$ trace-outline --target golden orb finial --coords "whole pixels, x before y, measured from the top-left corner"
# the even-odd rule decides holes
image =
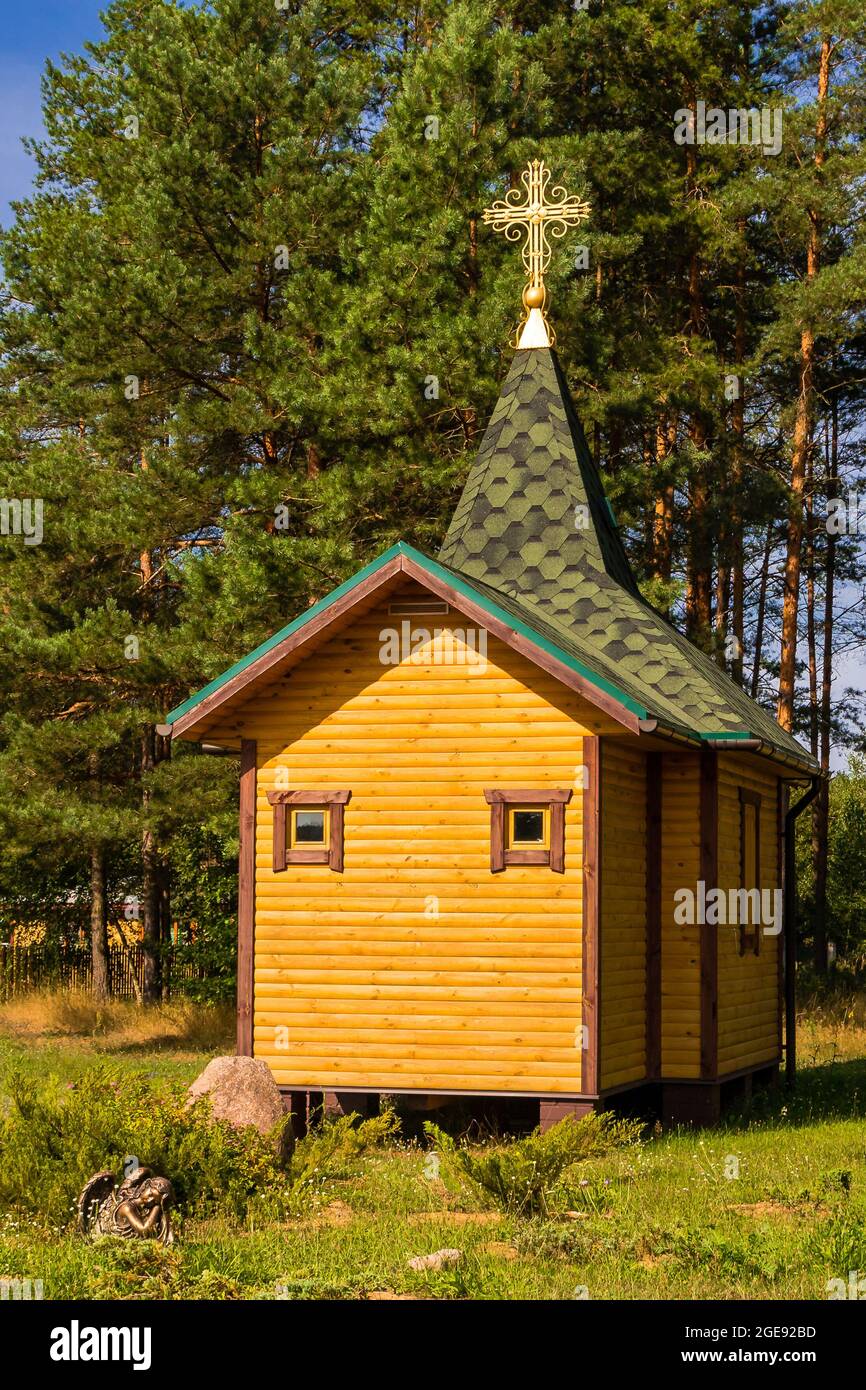
[[[525,313],[518,330],[516,346],[522,348],[553,346],[555,335],[548,321],[546,310],[547,292],[543,279],[550,265],[552,251],[547,234],[559,238],[589,215],[591,205],[567,194],[562,185],[552,187],[549,202],[546,194],[551,176],[543,161],[532,160],[520,176],[525,193],[523,197],[518,189],[511,189],[505,197],[483,211],[483,221],[512,241],[524,238],[521,253],[528,281],[522,296]]]

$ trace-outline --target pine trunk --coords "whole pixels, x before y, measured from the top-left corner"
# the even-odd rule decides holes
[[[736,316],[734,350],[734,358],[737,371],[737,393],[732,404],[731,424],[734,437],[733,453],[732,496],[730,519],[731,630],[733,638],[730,665],[730,675],[741,686],[744,681],[744,551],[742,494],[744,483],[745,422],[744,382],[742,371],[746,350],[746,245],[741,248],[736,277]],[[742,218],[737,226],[741,236],[745,238],[745,223]]]
[[[712,638],[712,541],[709,528],[710,486],[704,459],[693,461],[689,483],[689,504],[687,562],[686,629],[689,636],[709,649]],[[688,335],[700,339],[705,329],[701,260],[697,250],[693,250],[689,258],[688,271]],[[689,429],[689,435],[694,451],[701,454],[706,447],[709,433],[695,390],[696,403],[693,409]],[[697,155],[694,147],[687,147],[687,181],[691,196],[695,194],[697,175]]]
[[[773,526],[772,521],[768,523],[760,576],[756,624],[755,647],[753,657],[751,688],[750,692],[752,699],[757,699],[759,690],[762,661],[762,655],[770,561],[772,552]]]
[[[652,566],[654,576],[666,581],[670,581],[672,572],[674,489],[672,483],[664,480],[656,498],[653,521]],[[662,413],[657,418],[655,449],[656,470],[665,468],[676,443],[677,422],[675,417],[668,419]]]
[[[156,1002],[161,998],[161,931],[159,857],[153,832],[148,823],[150,807],[150,792],[146,780],[156,765],[155,743],[156,739],[155,731],[151,725],[142,736],[141,763],[144,780],[142,792],[142,808],[144,823],[141,838],[142,887],[141,906],[143,971],[142,978],[142,996],[144,1004]]]
[[[688,635],[705,647],[709,644],[712,627],[712,546],[708,516],[709,495],[705,464],[701,461],[693,466],[689,495],[689,515],[688,566],[686,604],[686,622]],[[699,417],[692,420],[689,431],[694,450],[703,451],[707,441],[707,431],[704,421]]]
[[[110,981],[107,928],[107,902],[104,847],[92,847],[90,859],[91,899],[90,911],[92,980],[91,989],[94,1000],[102,1003],[110,997]]]
[[[814,405],[814,376],[815,340],[811,325],[801,328],[799,370],[800,387],[796,405],[791,472],[784,581],[778,709],[777,715],[780,725],[789,731],[793,729],[801,558],[804,530],[804,496],[809,453],[811,449]],[[826,37],[822,43],[818,79],[818,111],[816,129],[815,167],[819,176],[825,160],[826,113],[830,68],[830,40]],[[821,224],[817,209],[809,210],[810,229],[807,251],[806,279],[815,279],[819,269],[821,246]]]
[[[815,593],[815,546],[813,504],[813,463],[810,451],[807,469],[807,483],[805,499],[806,530],[805,534],[806,587],[807,660],[809,687],[809,716],[810,750],[814,758],[818,758],[818,692]]]
[[[827,901],[829,838],[829,774],[832,706],[831,702],[836,544],[836,534],[829,534],[827,541],[821,689],[819,726],[820,730],[820,765],[824,775],[816,802],[813,821],[815,890],[814,963],[818,973],[826,973],[828,966],[827,935]],[[827,463],[827,500],[838,496],[838,407],[834,394],[831,419],[831,431]]]
[[[727,638],[728,634],[728,621],[730,605],[731,570],[721,557],[717,568],[716,590],[716,610],[715,615],[716,645],[715,655],[717,663],[723,670],[727,670],[728,652]],[[720,531],[719,540],[720,556],[724,554],[728,540],[726,531]]]

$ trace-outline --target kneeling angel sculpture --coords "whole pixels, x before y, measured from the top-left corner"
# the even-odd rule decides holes
[[[145,1238],[156,1239],[167,1245],[174,1241],[169,1210],[174,1203],[174,1190],[169,1179],[153,1174],[150,1168],[139,1166],[129,1173],[117,1187],[112,1171],[100,1172],[89,1179],[78,1200],[78,1222],[80,1231],[86,1236],[113,1235],[128,1238]]]

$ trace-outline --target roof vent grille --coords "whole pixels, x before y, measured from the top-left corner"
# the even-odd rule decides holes
[[[439,598],[420,598],[396,599],[389,604],[389,616],[411,616],[444,615],[450,613],[450,608],[447,602]]]

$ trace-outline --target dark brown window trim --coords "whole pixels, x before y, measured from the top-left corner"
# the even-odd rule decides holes
[[[490,834],[490,872],[501,872],[507,865],[543,865],[555,872],[564,873],[565,807],[572,798],[572,789],[511,789],[493,788],[484,790],[484,796],[491,809]],[[548,849],[528,850],[508,849],[506,842],[506,808],[514,803],[548,807],[550,819],[550,845]]]
[[[760,851],[761,829],[761,812],[762,798],[760,794],[744,788],[739,788],[740,816],[740,887],[744,889],[757,888],[760,895],[761,883]],[[745,884],[746,845],[746,818],[742,809],[747,804],[755,807],[755,885]],[[739,954],[743,957],[750,948],[755,956],[760,955],[760,944],[762,927],[759,908],[759,921],[752,923],[740,922],[739,927]]]
[[[344,808],[352,796],[350,790],[306,790],[272,791],[267,794],[269,803],[274,807],[273,846],[273,872],[283,872],[289,863],[327,863],[332,871],[342,872],[344,865]],[[329,845],[320,849],[288,849],[286,830],[287,807],[292,805],[327,806],[329,813]]]

